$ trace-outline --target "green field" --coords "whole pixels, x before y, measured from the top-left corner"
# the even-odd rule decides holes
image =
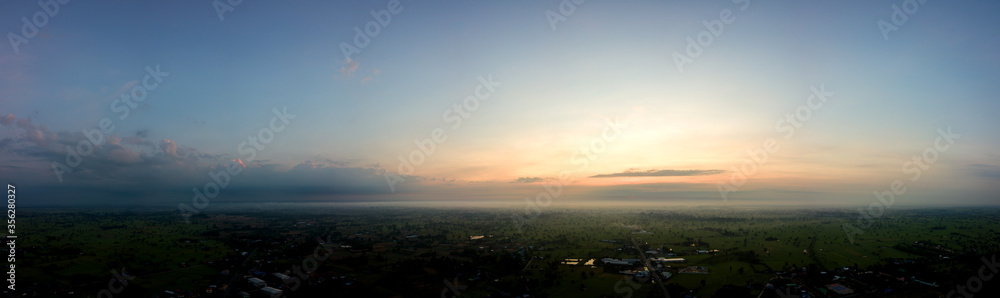
[[[59,295],[90,297],[107,286],[112,271],[126,270],[131,277],[126,291],[141,296],[171,290],[186,290],[216,298],[203,292],[210,285],[224,286],[234,279],[219,272],[287,272],[313,253],[318,236],[334,250],[312,275],[325,281],[287,295],[305,297],[322,291],[379,297],[435,296],[455,281],[463,286],[462,297],[499,296],[529,293],[541,297],[587,296],[630,297],[663,296],[657,284],[631,282],[632,277],[618,273],[624,268],[602,265],[599,261],[592,266],[560,264],[565,259],[639,259],[638,251],[655,251],[650,257],[685,258],[685,263],[667,263],[673,276],[664,283],[675,290],[709,298],[728,285],[755,296],[777,272],[806,267],[811,273],[849,267],[859,270],[901,259],[935,258],[938,253],[956,255],[971,251],[998,252],[997,230],[1000,226],[1000,211],[995,209],[897,210],[878,218],[851,242],[843,228],[845,223],[856,224],[857,214],[847,210],[791,210],[695,208],[668,210],[547,209],[518,229],[507,209],[436,209],[353,208],[343,209],[284,210],[266,213],[239,211],[198,216],[188,225],[171,212],[25,211],[19,271],[23,286],[42,292],[69,288]],[[936,261],[926,269],[930,272],[951,272],[958,276],[972,269],[962,262]],[[678,269],[690,266],[707,267],[708,274],[678,273]],[[247,289],[242,278],[231,284],[238,289]],[[255,253],[245,257],[240,253],[252,248]],[[639,247],[631,245],[632,232]]]

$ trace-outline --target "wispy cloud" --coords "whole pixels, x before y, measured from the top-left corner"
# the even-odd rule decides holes
[[[608,174],[600,174],[589,177],[592,178],[626,177],[637,177],[682,176],[691,176],[712,175],[724,173],[726,171],[717,169],[703,170],[647,170],[643,171],[634,169],[630,169],[623,172]]]
[[[340,72],[345,76],[353,76],[354,72],[358,69],[360,63],[356,61],[349,58],[348,59],[344,61],[343,65],[340,69]]]
[[[374,77],[379,74],[380,70],[378,69],[374,69],[371,75],[361,78],[360,81],[361,83],[365,83],[369,81]]]
[[[514,180],[509,183],[531,183],[544,181],[544,179],[539,177],[520,177],[515,180]]]

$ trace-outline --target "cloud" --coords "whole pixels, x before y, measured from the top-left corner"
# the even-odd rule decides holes
[[[354,72],[358,69],[360,63],[349,58],[344,61],[344,65],[341,67],[340,71],[343,75],[348,76],[353,76]]]
[[[108,151],[108,158],[112,161],[122,164],[133,164],[139,161],[141,157],[137,152],[133,151],[126,147],[122,146],[111,147]]]
[[[162,148],[162,152],[165,154],[170,155],[168,156],[178,157],[177,150],[178,149],[177,145],[174,141],[167,139],[163,139],[161,142],[160,147]]]
[[[113,145],[120,145],[120,144],[122,140],[121,138],[114,135],[109,135],[108,134],[107,139],[108,144]]]
[[[205,155],[192,148],[178,146],[174,141],[164,138],[158,146],[152,142],[133,136],[123,138],[113,135],[104,136],[104,141],[94,145],[79,131],[65,131],[51,132],[44,124],[34,125],[29,118],[19,118],[11,116],[0,122],[10,127],[10,122],[16,122],[16,126],[23,131],[23,135],[0,141],[0,149],[23,157],[27,157],[26,161],[50,163],[55,162],[66,164],[78,163],[70,167],[70,171],[61,176],[66,177],[74,176],[74,180],[91,182],[98,181],[117,181],[127,183],[134,183],[152,177],[158,177],[153,180],[170,180],[178,174],[185,173],[198,163]],[[55,181],[57,175],[52,171],[45,171],[39,178],[45,181]],[[71,161],[66,156],[78,156]],[[162,173],[169,177],[159,177]],[[66,151],[69,147],[74,151]]]
[[[532,183],[544,181],[544,179],[539,177],[520,177],[515,180],[514,180],[509,183]]]
[[[984,164],[972,164],[971,167],[974,174],[980,177],[991,179],[1000,179],[1000,166]]]
[[[8,114],[1,117],[0,118],[0,124],[7,126],[11,124],[16,120],[16,116],[15,116],[12,114]]]
[[[81,156],[62,176],[62,183],[50,166],[53,162],[67,164],[67,148],[76,148],[88,138],[78,131],[65,131],[51,132],[43,125],[31,123],[30,119],[4,116],[0,118],[4,126],[13,127],[20,131],[17,136],[0,139],[0,151],[8,161],[15,160],[25,164],[0,167],[0,175],[5,176],[18,172],[20,182],[27,188],[44,189],[38,204],[136,204],[175,205],[179,202],[190,201],[192,188],[213,181],[210,174],[217,175],[234,160],[244,161],[245,166],[239,174],[228,178],[227,185],[217,201],[247,201],[344,200],[378,194],[392,194],[382,174],[386,171],[377,165],[353,166],[348,162],[321,157],[296,164],[278,164],[265,159],[247,160],[247,156],[206,153],[167,138],[156,141],[144,139],[150,135],[142,131],[124,136],[107,135],[102,143],[85,146],[90,153]],[[396,184],[396,193],[409,193],[429,187],[418,183],[420,177],[407,177],[408,183]]]
[[[642,171],[634,169],[629,169],[623,172],[608,174],[600,174],[588,177],[592,178],[627,177],[651,177],[674,176],[691,176],[712,175],[724,173],[724,170],[710,169],[712,170],[648,170]]]
[[[126,136],[128,137],[119,138],[115,137],[117,141],[125,144],[137,146],[143,146],[152,147],[155,145],[152,141],[136,136]],[[110,137],[109,140],[110,142]]]
[[[0,151],[6,151],[13,147],[14,141],[14,140],[15,139],[7,137],[9,138],[0,139]]]
[[[19,119],[12,114],[8,114],[0,118],[0,125],[7,126],[16,123],[16,127],[20,128],[24,130],[26,139],[40,147],[44,147],[48,143],[56,141],[58,137],[56,133],[51,133],[45,125],[40,125],[36,126],[32,124],[30,118],[23,118]]]
[[[309,161],[304,161],[292,168],[295,169],[315,169],[323,166],[323,164],[313,163],[315,162]]]
[[[380,69],[373,69],[372,74],[368,76],[366,76],[360,79],[360,82],[363,84],[371,80],[380,73]]]

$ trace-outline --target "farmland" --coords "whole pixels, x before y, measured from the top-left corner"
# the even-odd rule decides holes
[[[549,209],[523,226],[514,226],[510,216],[513,210],[498,208],[458,209],[371,207],[329,207],[276,210],[269,212],[233,209],[222,213],[198,215],[187,225],[172,211],[34,209],[24,214],[24,246],[22,279],[32,295],[90,296],[108,287],[115,273],[123,273],[128,282],[124,295],[148,296],[166,291],[198,297],[219,297],[259,291],[245,280],[259,276],[291,298],[333,292],[348,296],[402,297],[447,294],[468,297],[503,297],[527,294],[538,297],[584,296],[631,297],[664,296],[659,286],[628,272],[648,271],[671,273],[664,286],[675,296],[690,295],[698,297],[775,295],[787,288],[767,289],[774,279],[798,280],[794,291],[819,292],[827,278],[847,277],[839,283],[860,293],[885,290],[869,282],[858,282],[876,271],[895,277],[902,268],[906,279],[936,284],[898,283],[884,286],[902,295],[946,293],[950,285],[976,273],[979,256],[989,256],[999,251],[1000,209],[899,209],[885,215],[851,242],[842,226],[857,218],[850,210],[830,209],[783,210],[760,208],[609,209]],[[650,269],[641,264],[615,265],[601,259],[640,260],[640,250],[649,258],[684,258],[683,262],[659,263]],[[296,277],[297,266],[312,270],[297,275],[301,286],[271,278],[274,272]],[[301,266],[312,256],[317,266]],[[999,288],[990,282],[983,291]]]

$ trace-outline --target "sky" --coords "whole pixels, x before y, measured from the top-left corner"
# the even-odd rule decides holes
[[[212,193],[204,202],[509,202],[515,205],[547,193],[557,205],[646,203],[658,206],[767,204],[791,206],[865,206],[878,200],[874,193],[896,190],[894,204],[952,206],[1000,204],[1000,102],[1000,21],[992,15],[1000,4],[987,1],[952,3],[932,1],[570,1],[325,1],[53,2],[18,1],[0,3],[0,26],[9,42],[0,46],[0,178],[17,186],[24,206],[126,205],[197,205],[198,193]]]

